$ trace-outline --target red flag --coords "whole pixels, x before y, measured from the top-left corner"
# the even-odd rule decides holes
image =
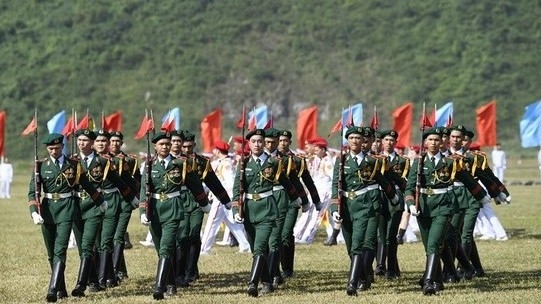
[[[435,111],[429,115],[433,118],[431,119],[428,117],[426,113],[425,105],[423,103],[423,109],[422,116],[420,121],[421,125],[421,128],[424,129],[428,127],[432,127],[434,125],[436,112]]]
[[[107,131],[110,132],[117,131],[121,131],[122,129],[122,115],[121,111],[117,111],[117,112],[111,114],[107,116],[102,116],[102,129]]]
[[[22,135],[28,135],[35,131],[37,129],[37,125],[36,118],[34,117],[27,127],[24,130],[21,134]]]
[[[86,114],[77,125],[76,130],[87,129],[89,128],[89,116],[90,115]]]
[[[154,128],[154,123],[152,118],[149,118],[147,113],[145,113],[145,116],[142,121],[140,127],[135,136],[135,139],[139,139],[144,137],[145,136],[147,132],[152,131]]]
[[[476,119],[477,139],[477,143],[482,146],[492,146],[496,145],[497,141],[496,118],[496,102],[497,101],[493,100],[488,103],[476,109]]]
[[[376,107],[374,107],[374,114],[371,123],[371,128],[375,129],[373,130],[378,130],[379,122],[379,120]]]
[[[68,137],[73,133],[75,129],[75,125],[74,118],[72,115],[69,120],[68,120],[61,133],[66,137]]]
[[[167,119],[162,123],[161,127],[161,131],[166,132],[172,132],[174,129],[175,131],[175,120],[173,119]]]
[[[201,137],[203,144],[203,152],[211,152],[214,147],[215,142],[221,140],[222,132],[222,109],[216,109],[205,116],[202,120],[200,125],[201,127]]]
[[[351,105],[349,108],[348,116],[346,122],[346,128],[350,128],[349,127],[354,125],[353,114],[351,109]]]
[[[6,113],[7,112],[4,111],[0,112],[0,156],[4,156],[4,152],[6,151],[4,149],[5,145],[5,127],[6,117]]]
[[[265,130],[273,127],[273,118],[272,114],[271,114],[269,119],[267,123],[264,128]]]
[[[340,118],[337,122],[332,128],[329,135],[335,132],[337,132],[341,130],[342,128],[342,118]]]
[[[317,117],[318,113],[317,106],[313,106],[306,109],[301,110],[299,113],[297,123],[297,144],[298,148],[303,149],[305,148],[305,144],[307,140],[317,137]]]
[[[252,117],[249,119],[248,130],[255,130],[257,126],[257,121],[255,111],[255,107],[253,111],[252,109]]]
[[[237,128],[239,129],[243,129],[245,127],[246,119],[246,112],[244,107],[243,107],[241,115],[238,120],[236,124]]]
[[[393,130],[397,131],[399,135],[396,145],[401,145],[408,148],[411,144],[411,129],[413,118],[413,105],[410,101],[404,105],[395,109],[392,114],[394,122],[393,125]]]

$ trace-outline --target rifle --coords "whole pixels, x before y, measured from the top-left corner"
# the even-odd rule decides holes
[[[245,118],[246,116],[245,109],[243,106],[242,113],[243,117],[242,122],[242,131],[241,133],[242,137],[241,152],[240,156],[239,173],[240,171],[239,180],[239,188],[238,211],[239,217],[243,218],[244,189],[245,173],[245,158],[244,154],[245,148],[245,138],[244,140],[245,135],[246,123]]]
[[[421,133],[421,142],[419,154],[420,156],[417,166],[416,182],[415,187],[415,207],[419,213],[419,201],[421,185],[422,175],[423,177],[423,171],[425,156],[426,152],[424,151],[423,136],[425,128],[425,123],[428,118],[426,116],[426,110],[424,102],[423,105],[422,116],[420,129]]]
[[[38,139],[37,116],[37,108],[35,108],[34,118],[36,122],[36,127],[33,132],[34,134],[34,189],[37,208],[37,213],[41,215],[41,183],[40,166],[38,156]]]
[[[344,133],[344,122],[342,122],[341,127],[339,138],[339,145],[340,149],[338,175],[337,182],[338,186],[337,209],[338,214],[341,216],[342,210],[343,201],[343,197],[341,191],[343,187],[344,162],[343,148],[343,141],[342,137]],[[341,228],[341,223],[336,223],[335,221],[333,229],[338,230],[342,229]],[[351,115],[351,110],[350,108],[350,114],[348,115]]]
[[[152,167],[152,160],[153,162],[152,156],[150,150],[150,131],[147,127],[146,137],[147,141],[147,158],[145,163],[146,177],[145,181],[146,191],[146,196],[147,200],[145,212],[147,219],[150,220],[151,216],[151,207],[149,201],[150,203],[151,195],[151,184],[150,182],[152,174],[151,175]]]

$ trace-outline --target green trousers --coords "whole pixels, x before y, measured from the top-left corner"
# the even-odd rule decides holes
[[[176,241],[177,235],[179,230],[180,220],[172,220],[165,222],[161,223],[153,221],[151,222],[150,229],[151,235],[152,235],[156,250],[159,258],[170,258],[176,248]]]
[[[247,239],[250,245],[253,257],[262,256],[267,256],[267,250],[271,234],[276,224],[276,220],[265,221],[256,223],[244,222],[244,227],[247,235]]]
[[[97,217],[89,217],[91,218],[75,221],[73,224],[73,228],[74,234],[78,248],[80,257],[83,258],[89,258],[93,256],[94,250],[94,246],[96,243],[96,239],[100,232],[101,228],[102,220],[102,216]]]
[[[424,247],[425,247],[425,252],[427,255],[436,253],[440,254],[442,245],[447,232],[450,221],[450,216],[444,215],[441,215],[433,217],[418,217],[417,219]]]
[[[348,217],[344,217],[342,224],[342,232],[345,242],[348,254],[351,256],[361,254],[364,249],[374,250],[377,240],[378,218],[375,214],[374,216],[369,216],[352,219]]]
[[[55,224],[43,224],[41,227],[42,234],[44,239],[45,246],[47,251],[48,259],[50,263],[55,263],[59,262],[66,263],[67,248],[72,227],[72,221],[68,221],[66,222],[62,222]]]

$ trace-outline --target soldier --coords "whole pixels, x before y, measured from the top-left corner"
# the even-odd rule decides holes
[[[217,204],[212,204],[202,238],[201,254],[209,254],[219,228],[222,223],[229,228],[231,232],[239,242],[239,253],[249,252],[249,244],[246,238],[243,226],[233,221],[231,210],[224,207],[223,204],[215,203]],[[226,190],[228,195],[232,196],[233,185],[235,173],[232,163],[232,159],[228,156],[229,144],[221,140],[216,142],[213,151],[215,158],[211,163],[213,170]]]
[[[179,285],[185,286],[193,282],[199,277],[198,262],[201,249],[201,231],[204,214],[197,206],[194,197],[189,193],[187,193],[187,200],[185,203],[184,218],[180,225],[180,230],[177,240],[177,259],[178,265],[176,265],[178,271],[176,274],[179,281]],[[226,208],[230,209],[230,197],[213,170],[208,158],[193,152],[196,146],[195,135],[187,130],[183,130],[181,136],[182,140],[182,155],[188,158],[191,166],[191,171],[196,173],[201,181]]]
[[[287,163],[284,163],[288,177],[292,180],[300,178],[310,194],[312,204],[303,208],[303,214],[307,213],[309,208],[315,209],[317,213],[321,210],[322,206],[318,191],[310,174],[305,158],[295,155],[290,149],[292,134],[289,130],[283,130],[279,132],[279,139],[278,148],[279,154],[283,157],[288,155]],[[295,244],[293,231],[298,215],[298,208],[289,208],[284,223],[281,235],[282,250],[281,255],[282,277],[287,278],[293,276],[294,262]],[[298,187],[302,187],[301,183]],[[277,281],[280,281],[279,276]]]
[[[278,214],[278,209],[273,192],[273,187],[279,183],[284,189],[288,197],[288,201],[292,201],[294,205],[300,205],[296,189],[283,172],[281,160],[268,156],[264,151],[265,130],[255,129],[246,135],[251,151],[251,155],[242,159],[239,163],[233,188],[233,210],[234,218],[237,223],[243,223],[247,234],[253,256],[252,268],[247,292],[250,296],[258,297],[258,285],[260,278],[263,283],[262,293],[270,292],[272,287],[269,275],[269,269],[266,261],[271,234],[275,225]]]
[[[459,161],[455,158],[445,158],[440,152],[442,130],[437,128],[430,128],[423,133],[423,144],[427,151],[426,155],[421,154],[420,158],[415,159],[408,175],[408,181],[405,193],[405,201],[411,214],[417,217],[426,255],[426,264],[424,276],[420,281],[424,295],[431,295],[443,289],[443,283],[441,275],[441,269],[439,261],[441,248],[444,240],[445,234],[453,213],[453,206],[452,197],[449,193],[455,180],[462,182],[477,200],[485,204],[490,200],[485,196],[486,192],[480,186],[461,166]],[[418,200],[414,199],[417,194]]]
[[[398,199],[395,188],[388,183],[381,173],[382,163],[380,159],[370,155],[361,149],[365,139],[374,136],[369,130],[361,127],[350,126],[345,133],[349,148],[349,153],[338,158],[334,167],[332,192],[330,209],[335,222],[342,223],[342,230],[347,248],[347,252],[351,259],[349,278],[346,291],[349,296],[357,295],[357,289],[364,290],[370,288],[371,282],[368,272],[374,257],[374,250],[376,241],[378,222],[378,214],[381,204],[380,200],[383,193],[397,204]],[[339,195],[344,198],[343,203],[339,199]],[[370,149],[370,142],[367,149]]]
[[[121,149],[123,145],[123,134],[119,131],[110,132],[109,146],[109,150],[118,169],[118,173],[121,177],[134,193],[138,196],[140,192],[141,173],[140,175],[138,158],[136,155],[124,153]],[[118,217],[118,223],[114,235],[113,264],[114,274],[118,281],[122,281],[128,277],[124,255],[124,249],[128,249],[125,241],[129,239],[127,229],[133,208],[133,205],[126,201],[121,207],[120,213]]]
[[[37,182],[33,173],[29,186],[28,196],[30,213],[35,224],[42,225],[41,229],[52,273],[46,298],[47,302],[56,302],[58,298],[68,298],[65,282],[64,272],[66,263],[66,253],[73,221],[81,216],[77,198],[75,194],[79,187],[88,193],[92,200],[92,204],[102,213],[107,209],[107,203],[102,196],[89,181],[86,175],[82,174],[82,169],[79,163],[62,155],[64,137],[60,134],[52,133],[45,137],[42,141],[46,146],[49,157],[43,159],[36,163],[39,178]],[[45,193],[40,207],[36,193],[41,192],[42,188]]]
[[[190,191],[202,210],[207,213],[210,209],[208,198],[198,177],[186,158],[175,158],[170,154],[171,144],[171,133],[159,132],[153,136],[152,141],[157,155],[154,159],[149,155],[147,161],[149,162],[145,168],[142,177],[140,213],[141,223],[150,227],[155,246],[159,259],[157,270],[156,281],[153,298],[157,300],[163,299],[166,287],[169,297],[177,292],[174,280],[174,272],[171,259],[174,255],[175,245],[180,224],[184,217],[185,206],[188,199],[183,191],[183,187]]]
[[[74,222],[73,228],[81,260],[76,286],[71,295],[82,298],[90,277],[90,291],[100,291],[112,286],[112,282],[107,283],[107,279],[112,271],[112,241],[113,237],[112,224],[116,227],[112,214],[116,214],[119,202],[123,199],[135,205],[139,202],[128,186],[122,181],[109,158],[102,157],[92,148],[97,137],[96,133],[87,129],[82,129],[75,132],[79,154],[74,156],[80,163],[86,175],[95,188],[100,189],[105,199],[115,205],[105,216],[109,219],[106,226],[102,228],[104,213],[99,210],[84,190],[77,192],[80,199],[81,218]],[[99,268],[97,280],[95,269],[96,259],[94,245],[98,237],[100,238],[97,247],[99,254]],[[101,142],[95,146],[101,148],[105,143]],[[108,137],[102,137],[102,140],[108,141]]]
[[[407,175],[410,167],[409,158],[403,157],[399,155],[395,152],[395,147],[396,141],[399,135],[397,131],[393,130],[385,130],[380,132],[382,147],[382,154],[385,158],[386,163],[384,176],[394,185],[400,200],[397,205],[388,200],[384,201],[382,209],[387,211],[381,213],[379,223],[378,256],[381,255],[377,260],[382,262],[378,265],[387,279],[396,279],[400,274],[397,256],[397,252],[398,244],[395,235],[398,229],[404,209],[403,192],[405,189]]]

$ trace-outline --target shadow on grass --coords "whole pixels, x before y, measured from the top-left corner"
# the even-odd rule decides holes
[[[521,228],[517,229],[509,229],[508,228],[507,233],[511,238],[530,239],[534,239],[538,240],[541,239],[541,235],[539,234],[528,234],[526,230],[527,229]]]

